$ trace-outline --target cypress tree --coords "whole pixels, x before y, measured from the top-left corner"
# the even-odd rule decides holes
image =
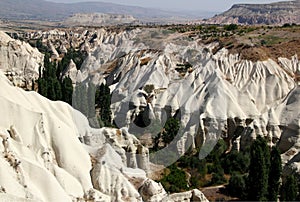
[[[163,142],[166,144],[169,144],[175,137],[178,133],[180,127],[179,120],[172,117],[167,120],[165,125],[164,128],[165,129],[162,135]]]
[[[229,192],[231,196],[235,196],[242,200],[245,198],[246,192],[245,194],[246,188],[245,177],[242,175],[235,173],[234,172],[230,178],[229,183],[227,187]]]
[[[72,100],[73,88],[72,81],[69,76],[67,77],[65,77],[62,82],[62,100],[70,104],[71,106],[72,104]]]
[[[62,91],[60,82],[57,80],[59,79],[53,78],[53,86],[55,93],[55,99],[52,100],[61,100],[62,98]]]
[[[253,201],[266,201],[267,199],[268,187],[268,167],[269,157],[270,155],[268,151],[268,147],[265,140],[261,137],[259,136],[253,143],[251,146],[250,151],[250,155],[251,161],[250,159],[249,174],[247,180],[247,199]]]
[[[281,193],[281,200],[284,201],[296,201],[297,197],[298,190],[298,186],[297,179],[292,175],[288,175],[286,179],[282,186]]]
[[[277,147],[273,147],[271,153],[271,163],[269,172],[268,189],[268,200],[271,201],[277,201],[279,192],[280,180],[279,182],[282,171],[282,163],[281,159],[280,152]]]
[[[39,94],[45,96],[43,97],[47,97],[47,84],[45,80],[46,79],[40,78],[39,78],[37,82],[38,84],[38,92]]]
[[[54,83],[52,78],[49,78],[46,80],[47,84],[47,98],[51,100],[56,100],[56,94],[54,86]]]
[[[104,126],[111,126],[111,112],[110,108],[111,100],[110,90],[108,86],[103,84],[101,84],[99,88],[99,95],[97,92],[96,97],[99,97],[96,103],[97,105],[100,109],[100,114],[101,120],[104,124]]]

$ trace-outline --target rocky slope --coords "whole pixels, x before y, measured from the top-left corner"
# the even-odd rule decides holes
[[[278,144],[283,151],[282,156],[286,165],[286,170],[294,166],[298,166],[296,158],[298,154],[297,143],[299,132],[299,112],[297,90],[299,85],[300,65],[297,55],[290,58],[281,58],[250,61],[240,58],[238,54],[230,54],[226,48],[219,48],[218,43],[203,44],[200,39],[195,38],[191,40],[188,33],[179,33],[168,30],[155,28],[124,29],[109,30],[102,29],[78,30],[74,32],[54,30],[30,34],[32,38],[42,38],[63,50],[72,46],[89,52],[88,56],[78,71],[73,62],[64,74],[71,76],[73,82],[92,81],[96,84],[106,82],[112,90],[112,101],[111,106],[114,120],[118,127],[126,127],[137,137],[146,134],[155,135],[160,132],[167,117],[176,116],[181,120],[182,130],[169,147],[152,155],[150,160],[163,159],[165,167],[172,163],[190,148],[203,148],[200,153],[200,158],[204,158],[220,137],[224,137],[228,145],[228,152],[231,148],[242,149],[249,144],[252,139],[259,135],[267,137],[270,144]],[[142,117],[147,126],[142,127],[136,124]],[[170,153],[174,154],[167,157],[163,155]]]
[[[281,2],[266,4],[238,4],[234,5],[227,11],[207,20],[206,23],[223,24],[228,24],[232,23],[239,24],[244,24],[253,25],[257,24],[278,25],[282,25],[286,23],[293,23],[300,24],[300,0],[296,0],[294,1],[289,1]]]
[[[155,163],[163,163],[166,167],[175,161],[190,148],[200,148],[200,158],[204,158],[214,146],[219,138],[224,138],[228,145],[228,152],[232,149],[243,149],[258,135],[266,137],[270,145],[278,144],[282,152],[285,175],[293,169],[299,170],[299,134],[300,130],[299,87],[300,64],[298,57],[270,59],[253,61],[241,59],[238,54],[230,54],[226,48],[217,49],[218,43],[203,44],[201,40],[196,38],[191,39],[187,33],[179,33],[159,28],[111,29],[71,30],[53,30],[28,34],[33,38],[42,38],[46,43],[63,50],[73,47],[87,51],[88,56],[79,70],[71,63],[65,74],[70,75],[74,83],[78,82],[93,81],[96,85],[105,82],[110,86],[112,93],[111,107],[116,125],[122,129],[89,129],[87,120],[79,116],[78,122],[70,121],[69,110],[73,111],[68,105],[66,110],[61,103],[46,101],[36,110],[46,116],[53,116],[45,121],[48,125],[44,131],[50,130],[46,139],[41,141],[52,142],[48,147],[55,153],[54,164],[65,170],[79,181],[84,181],[83,191],[74,196],[82,197],[90,188],[94,188],[111,197],[130,197],[130,200],[142,198],[151,201],[168,197],[161,186],[146,178],[145,171],[135,168],[141,168],[149,173],[155,170],[148,164],[148,151],[137,139],[144,134],[155,135],[162,130],[166,117],[175,116],[180,119],[182,128],[169,147],[150,155],[150,160]],[[73,161],[64,164],[68,155],[64,156],[64,151],[58,150],[60,142],[56,140],[63,132],[59,132],[62,122],[74,130],[72,137],[78,146],[78,138],[88,145],[82,155],[90,154],[92,158],[91,176],[88,182],[86,174],[77,174],[75,170],[68,167]],[[14,95],[10,99],[19,106],[24,102],[27,109],[37,102],[24,95],[31,105]],[[198,191],[192,191],[179,195],[168,196],[169,198],[178,197],[175,201],[186,197],[191,198]],[[11,120],[3,125],[3,131],[9,129],[11,125],[17,125]],[[10,117],[14,108],[7,106],[4,117]],[[16,93],[9,93],[12,89],[3,84],[5,90],[3,95],[9,96]],[[26,134],[37,134],[39,138],[43,139],[39,132],[26,131]],[[137,120],[146,122],[146,127],[136,124]],[[15,129],[21,134],[23,124]],[[116,183],[113,190],[107,181]],[[68,193],[72,196],[75,191],[71,189]],[[103,168],[102,165],[109,165],[110,169]],[[119,159],[111,163],[108,159]],[[114,170],[117,174],[112,174],[109,170]],[[24,112],[24,116],[33,117]],[[58,119],[62,121],[58,123],[53,123]],[[128,171],[127,165],[133,169]],[[25,130],[31,130],[35,127],[31,127]],[[103,143],[110,141],[110,145]],[[19,108],[16,113],[22,112]],[[3,145],[4,154],[6,149]]]
[[[47,99],[34,92],[26,92],[20,88],[14,87],[1,70],[0,75],[0,97],[2,117],[0,121],[0,166],[1,170],[0,177],[0,198],[7,201],[130,201],[177,201],[188,200],[207,201],[199,189],[173,195],[168,195],[161,185],[147,178],[145,173],[149,171],[149,154],[147,148],[143,147],[137,138],[128,132],[126,128],[117,129],[107,128],[96,129],[90,127],[86,118],[80,113],[64,102],[54,102]],[[17,62],[23,60],[22,56],[29,44],[24,44],[19,48],[21,52],[13,59]],[[39,58],[32,57],[28,67],[33,70]],[[1,46],[11,39],[1,32]]]
[[[157,125],[157,120],[163,124],[168,116],[177,116],[181,121],[182,129],[171,145],[162,151],[152,154],[152,160],[159,159],[169,151],[174,155],[163,159],[166,166],[172,163],[189,148],[200,148],[200,158],[204,158],[219,138],[223,137],[228,142],[228,151],[232,148],[243,149],[250,141],[258,135],[266,136],[271,144],[278,144],[282,150],[287,168],[297,164],[296,157],[298,153],[297,142],[299,135],[299,100],[297,95],[299,83],[300,64],[297,55],[289,59],[280,57],[277,61],[270,59],[262,61],[252,61],[240,59],[238,54],[233,55],[223,48],[215,53],[214,49],[218,44],[203,45],[200,41],[188,39],[186,35],[155,29],[137,29],[117,32],[101,30],[95,30],[97,37],[93,39],[93,43],[88,43],[89,36],[81,37],[81,47],[89,51],[89,55],[81,68],[72,79],[77,81],[91,80],[97,84],[107,82],[113,91],[112,104],[113,116],[118,127],[128,127],[130,132],[138,137],[150,131],[154,135],[161,130],[163,126]],[[144,122],[152,122],[146,127],[137,126],[135,122],[142,117]]]
[[[43,64],[44,55],[40,53],[37,49],[33,48],[27,43],[22,42],[11,38],[3,32],[0,32],[0,68],[5,74],[13,83],[14,85],[30,89],[32,83],[32,79],[37,79],[39,75],[39,69]]]

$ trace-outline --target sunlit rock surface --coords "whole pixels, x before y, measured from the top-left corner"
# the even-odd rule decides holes
[[[161,185],[147,178],[149,154],[136,137],[128,132],[127,128],[116,129],[108,128],[95,129],[90,127],[88,121],[80,112],[75,110],[69,105],[59,101],[53,102],[32,91],[28,92],[20,88],[13,86],[1,69],[0,74],[0,99],[1,107],[0,132],[0,198],[9,201],[88,201],[142,201],[146,195],[148,201],[155,200],[162,201],[169,196]],[[151,189],[144,188],[142,194],[139,189],[146,186],[149,182],[153,185]],[[171,201],[179,201],[178,197],[172,197]],[[11,40],[2,33],[6,40]],[[22,59],[16,56],[15,60]]]

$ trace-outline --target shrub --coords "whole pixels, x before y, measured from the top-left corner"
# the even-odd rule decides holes
[[[235,173],[234,172],[229,181],[229,184],[227,185],[227,189],[230,195],[236,197],[238,197],[240,199],[245,199],[246,191],[246,187],[245,176]]]
[[[188,189],[185,172],[182,170],[178,169],[178,167],[174,164],[170,166],[169,167],[170,173],[166,176],[160,180],[166,191],[173,193],[176,192],[184,191]]]
[[[238,25],[236,24],[228,24],[230,25],[226,25],[225,24],[224,29],[228,31],[232,31],[238,29]]]

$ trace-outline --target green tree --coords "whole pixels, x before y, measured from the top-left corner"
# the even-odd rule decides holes
[[[111,111],[110,107],[111,101],[110,89],[109,89],[108,85],[102,83],[99,87],[98,93],[97,91],[96,94],[96,104],[99,109],[100,107],[100,123],[101,121],[104,125],[105,126],[112,126],[111,121],[112,123],[111,115]]]
[[[226,31],[232,31],[238,29],[238,25],[236,24],[228,24],[230,25],[225,25],[224,28]]]
[[[268,187],[268,177],[269,169],[268,165],[270,160],[269,158],[270,154],[269,155],[268,147],[266,142],[262,137],[258,136],[258,137],[252,144],[250,150],[250,159],[249,174],[247,180],[247,198],[248,200],[257,201],[266,201],[267,199]]]
[[[230,153],[225,156],[221,163],[222,163],[222,167],[224,168],[224,172],[227,174],[231,174],[234,172],[245,173],[249,172],[248,171],[250,160],[248,151],[240,151],[232,150]]]
[[[73,90],[73,86],[72,81],[69,76],[67,77],[65,77],[62,82],[62,101],[66,102],[71,105],[72,105],[72,100]]]
[[[57,78],[53,78],[53,86],[55,93],[55,98],[52,99],[54,100],[62,100],[62,91],[61,84]]]
[[[243,175],[235,173],[234,172],[230,178],[229,183],[227,186],[228,191],[231,196],[233,196],[237,197],[242,200],[244,200],[246,195],[246,186],[245,177]]]
[[[297,179],[293,176],[295,175],[289,175],[284,182],[281,189],[281,201],[296,201],[298,193],[298,184]]]
[[[56,75],[56,63],[50,61],[50,56],[49,54],[45,54],[44,57],[44,66],[43,73],[41,73],[41,67],[39,70],[38,88],[38,92],[49,99],[54,100],[61,100],[62,98],[62,93],[61,84]]]
[[[187,190],[187,184],[186,175],[184,171],[179,169],[176,165],[177,164],[172,164],[172,165],[168,167],[168,168],[170,172],[168,175],[163,177],[160,181],[166,190],[167,191],[172,193]]]
[[[168,119],[165,124],[163,133],[162,134],[162,138],[163,142],[167,145],[175,138],[178,133],[180,127],[179,120],[175,118],[172,117]]]
[[[280,152],[277,147],[273,147],[271,153],[271,164],[269,172],[268,187],[268,200],[271,201],[277,201],[279,192],[280,180],[281,175],[282,171],[282,163],[281,159]]]

